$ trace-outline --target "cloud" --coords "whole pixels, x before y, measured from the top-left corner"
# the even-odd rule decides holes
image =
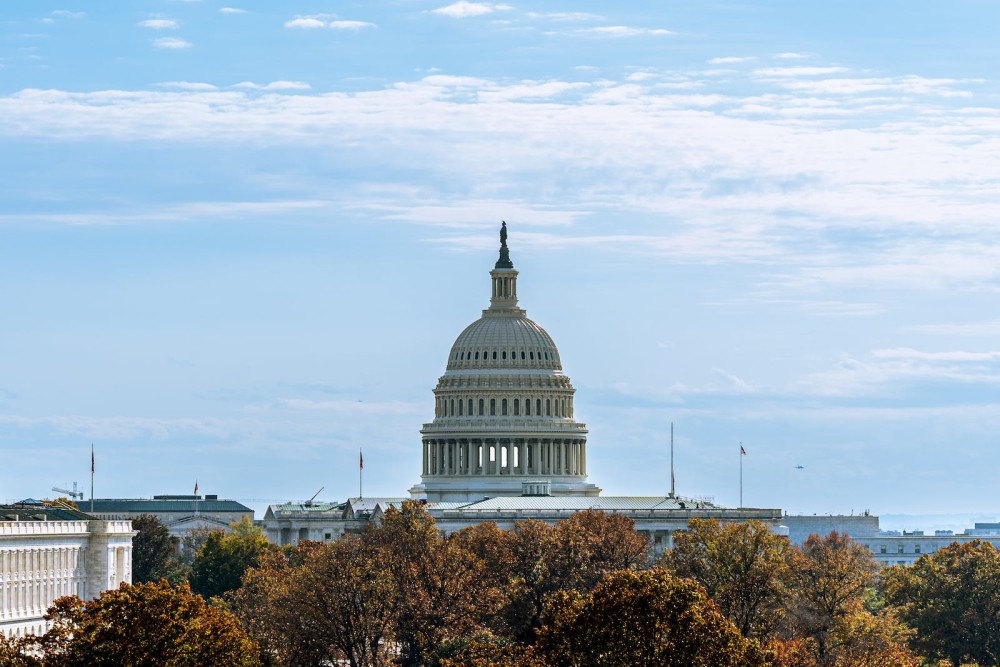
[[[232,88],[240,89],[270,91],[295,90],[309,90],[311,87],[307,82],[278,80],[265,84],[259,84],[248,81],[241,82],[233,85]]]
[[[230,14],[243,14],[247,13],[247,10],[239,8],[231,7],[223,7],[219,9],[219,13]]]
[[[801,59],[808,58],[810,55],[796,52],[782,52],[784,53],[779,53],[772,56],[776,59]]]
[[[189,91],[213,91],[218,90],[218,87],[212,84],[201,82],[173,81],[155,83],[157,87]]]
[[[317,29],[324,28],[328,25],[325,21],[312,17],[297,17],[288,21],[283,26],[287,28],[308,29]]]
[[[980,322],[952,323],[920,325],[912,327],[912,330],[929,334],[951,336],[1000,336],[1000,319]]]
[[[527,12],[528,18],[548,20],[558,22],[572,22],[601,21],[605,20],[603,16],[595,14],[583,12]]]
[[[669,30],[660,28],[644,28],[619,25],[611,26],[600,26],[589,28],[583,28],[574,30],[569,33],[584,36],[612,37],[616,38],[642,36],[663,36],[674,35],[675,33]]]
[[[911,359],[931,361],[961,362],[1000,361],[1000,351],[977,352],[961,351],[931,352],[921,351],[910,348],[890,348],[873,350],[872,357],[887,359]]]
[[[732,56],[730,57],[721,57],[713,58],[707,61],[710,64],[716,65],[725,64],[736,64],[755,61],[756,57],[751,56],[747,57],[740,57]]]
[[[137,24],[138,26],[156,30],[171,29],[176,29],[180,27],[177,21],[170,19],[157,18],[155,19],[149,19],[142,21]]]
[[[466,0],[459,0],[452,4],[431,10],[431,13],[454,18],[463,18],[479,16],[493,13],[499,11],[508,11],[514,8],[506,4],[497,4],[485,2],[470,2]]]
[[[55,10],[50,13],[50,16],[57,18],[76,19],[81,19],[86,17],[86,12],[80,11],[59,10]]]
[[[816,67],[798,66],[796,67],[778,67],[757,69],[752,73],[757,76],[771,78],[778,77],[782,78],[789,77],[806,77],[823,76],[831,74],[843,73],[849,71],[847,67],[836,66]]]
[[[188,49],[193,47],[193,44],[183,39],[170,37],[172,38],[160,38],[153,40],[153,46],[158,49],[179,50]]]

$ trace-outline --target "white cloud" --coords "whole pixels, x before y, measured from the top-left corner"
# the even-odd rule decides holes
[[[86,13],[82,11],[55,10],[50,13],[50,16],[57,18],[78,19],[86,18]]]
[[[137,24],[138,26],[156,30],[171,29],[175,29],[179,28],[178,22],[171,19],[157,18],[155,19],[149,19],[142,21]]]
[[[512,9],[512,6],[505,4],[497,4],[485,2],[470,2],[466,0],[459,0],[452,4],[431,10],[431,13],[454,18],[464,18],[484,15],[493,13],[499,11],[507,11]]]
[[[817,67],[798,66],[796,67],[784,67],[764,68],[753,71],[753,75],[772,78],[777,77],[810,77],[841,73],[849,71],[846,67],[835,66]]]
[[[153,46],[160,49],[177,50],[188,49],[193,47],[193,44],[181,38],[159,38],[153,41]]]
[[[559,22],[574,22],[597,21],[603,21],[604,17],[600,15],[583,12],[526,12],[529,18],[541,19]]]
[[[213,91],[218,90],[218,87],[212,84],[201,82],[173,81],[163,82],[155,84],[158,87],[189,91]]]
[[[801,59],[808,58],[810,55],[796,52],[782,52],[784,53],[779,53],[772,56],[776,59]]]
[[[314,17],[297,17],[288,21],[283,26],[287,28],[310,29],[318,29],[326,27],[327,23],[324,21]]]
[[[219,13],[230,14],[243,14],[247,13],[247,10],[239,8],[231,7],[223,7],[219,9]]]
[[[659,28],[646,28],[617,25],[613,26],[599,26],[591,28],[583,28],[571,31],[571,34],[610,37],[659,36],[666,36],[676,34],[670,30]]]
[[[311,87],[307,82],[279,80],[265,84],[259,84],[252,82],[246,81],[235,84],[230,87],[239,89],[271,91],[290,90],[309,90]]]
[[[872,354],[874,358],[895,359],[912,359],[932,361],[958,362],[1000,361],[1000,351],[977,352],[961,351],[929,352],[917,350],[910,348],[891,348],[874,350]]]
[[[728,57],[721,57],[713,58],[707,61],[710,64],[716,65],[725,64],[734,64],[750,62],[756,60],[756,57],[743,57],[732,56]]]
[[[956,336],[971,336],[975,337],[1000,336],[1000,319],[992,321],[919,325],[912,327],[912,330],[935,335]]]
[[[367,28],[377,28],[376,24],[368,22],[352,20],[333,20],[327,26],[332,29],[349,30],[355,30],[355,31]]]

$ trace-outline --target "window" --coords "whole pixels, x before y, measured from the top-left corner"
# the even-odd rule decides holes
[[[921,546],[918,544],[914,546],[914,553],[918,554],[921,553]]]
[[[479,413],[478,411],[479,416],[483,416],[485,414],[484,411],[484,399],[480,398],[482,399],[479,399]]]
[[[473,401],[472,399],[468,399],[468,415],[471,416],[473,415]]]
[[[525,399],[525,415],[530,417],[531,413],[531,404],[530,399]]]
[[[507,353],[505,349],[502,353],[502,359],[506,360],[507,356]]]
[[[880,546],[880,553],[882,554],[886,554],[887,552],[887,546],[883,544],[883,545]]]
[[[515,398],[513,401],[513,413],[515,416],[519,416],[520,412],[519,411],[519,399]]]
[[[546,416],[551,416],[551,401],[550,399],[546,399]]]
[[[529,357],[532,361],[534,358],[534,353],[535,352],[531,351],[529,353]]]
[[[454,399],[451,399],[450,404],[450,416],[455,416],[455,403]]]
[[[904,545],[900,544],[897,548],[897,553],[902,554],[904,553]]]
[[[494,349],[492,356],[492,357],[495,361],[497,358],[497,353]]]
[[[478,360],[479,358],[479,353],[477,350],[475,353],[475,359]]]
[[[536,399],[535,410],[535,415],[540,416],[542,411],[541,406],[541,399]]]
[[[521,359],[524,360],[525,358],[525,353],[522,349],[521,354]]]
[[[490,403],[490,415],[495,417],[496,413],[496,400],[491,398]]]
[[[501,403],[501,414],[505,417],[508,413],[508,399],[504,398]]]
[[[463,416],[463,401],[459,399],[458,408],[458,414],[459,416]]]

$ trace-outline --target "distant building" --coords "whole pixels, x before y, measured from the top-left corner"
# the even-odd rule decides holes
[[[75,595],[85,600],[97,597],[103,591],[117,587],[123,582],[130,583],[132,578],[132,538],[134,534],[129,520],[101,520],[69,507],[28,500],[12,505],[0,505],[0,633],[10,636],[19,636],[30,633],[41,634],[47,629],[44,615],[55,599],[68,595]]]
[[[217,495],[155,495],[150,499],[94,499],[92,514],[98,518],[105,519],[130,520],[144,514],[155,516],[169,530],[170,534],[179,538],[185,537],[193,530],[204,529],[229,531],[229,524],[243,517],[254,519],[253,510],[234,500],[219,500]],[[81,501],[80,506],[90,512],[91,501]]]
[[[574,419],[574,388],[563,370],[559,352],[551,337],[518,306],[517,277],[506,241],[506,225],[501,228],[499,258],[490,272],[490,306],[458,336],[450,350],[445,371],[434,390],[434,420],[421,428],[421,481],[409,490],[410,499],[422,501],[445,534],[484,522],[494,522],[501,528],[511,528],[515,522],[534,518],[551,524],[588,508],[632,518],[639,532],[648,535],[655,551],[671,547],[674,532],[686,528],[691,518],[714,518],[724,521],[762,520],[776,532],[784,533],[780,509],[727,509],[704,500],[674,496],[600,496],[600,489],[588,481],[586,426]],[[344,502],[270,505],[261,522],[270,541],[284,545],[306,540],[329,540],[363,529],[368,522],[377,522],[388,507],[401,504],[407,497],[353,498]]]

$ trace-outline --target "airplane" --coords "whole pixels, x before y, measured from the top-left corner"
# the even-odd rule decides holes
[[[804,466],[800,465],[796,465],[795,468],[799,470],[804,469]]]

